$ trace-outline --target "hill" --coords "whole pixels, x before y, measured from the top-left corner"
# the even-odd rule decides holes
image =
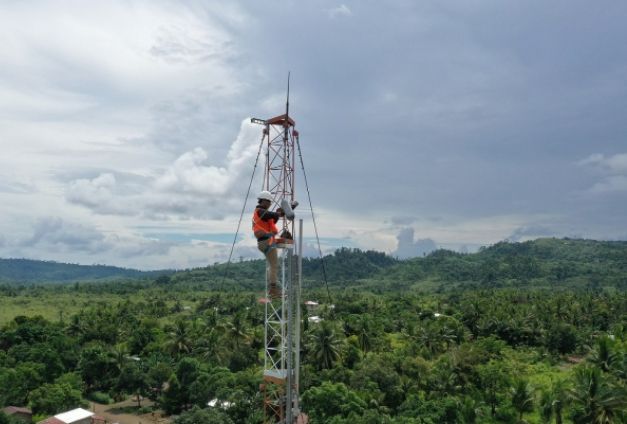
[[[329,285],[366,285],[382,290],[416,285],[426,287],[467,286],[471,288],[479,285],[491,287],[518,286],[549,286],[582,287],[611,286],[623,289],[627,288],[627,242],[544,238],[520,243],[514,242],[501,242],[471,254],[464,254],[446,250],[438,250],[424,257],[399,260],[379,252],[342,248],[323,258],[305,258],[303,262],[304,284],[310,287],[322,287],[325,272]],[[263,282],[264,260],[255,260],[229,264],[223,264],[177,273],[172,278],[173,282],[217,285],[221,288],[260,288]]]
[[[42,261],[26,259],[0,259],[0,282],[13,283],[71,282],[76,281],[108,280],[121,279],[136,279],[151,278],[165,273],[170,275],[174,271],[149,271],[147,272],[136,270],[103,265],[84,265],[61,263],[50,261]]]
[[[311,287],[323,287],[324,276],[330,285],[345,286],[364,285],[381,290],[392,290],[399,287],[418,286],[426,288],[466,287],[545,286],[585,287],[608,286],[627,289],[627,242],[545,238],[524,242],[500,242],[470,255],[446,250],[437,250],[424,257],[399,260],[381,252],[342,248],[323,258],[304,258],[303,263],[304,285]],[[265,263],[262,259],[225,264],[218,264],[175,273],[171,271],[143,271],[100,265],[89,266],[23,259],[0,259],[0,282],[25,282],[30,283],[128,279],[155,279],[159,276],[168,276],[157,280],[162,284],[177,283],[231,290],[262,288]]]

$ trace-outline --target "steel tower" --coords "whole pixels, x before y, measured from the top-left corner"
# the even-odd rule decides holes
[[[279,259],[279,275],[282,294],[279,299],[271,300],[268,284],[266,280],[266,292],[264,330],[264,365],[263,382],[260,386],[264,399],[265,423],[277,423],[290,424],[306,422],[306,416],[300,413],[299,404],[300,332],[301,313],[300,308],[300,286],[302,263],[300,259],[302,250],[302,220],[299,221],[299,242],[297,247],[294,242],[295,224],[284,217],[276,224],[280,232],[276,239]],[[295,200],[295,148],[299,135],[295,128],[295,121],[289,117],[289,100],[284,114],[265,120],[255,119],[251,121],[263,125],[263,143],[266,162],[263,178],[262,189],[272,193],[274,206],[279,205],[284,199],[291,203]]]

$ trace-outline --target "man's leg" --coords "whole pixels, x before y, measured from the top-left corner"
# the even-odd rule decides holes
[[[278,283],[278,253],[276,248],[272,247],[267,251],[266,256],[267,262],[269,266],[268,269],[268,280],[271,287],[273,286],[277,287]]]
[[[281,289],[278,284],[278,253],[276,248],[269,246],[269,240],[258,242],[258,249],[266,256],[266,267],[268,286],[268,294],[272,299],[281,298]]]

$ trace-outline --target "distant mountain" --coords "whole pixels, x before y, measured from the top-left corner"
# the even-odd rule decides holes
[[[627,241],[602,241],[571,239],[544,238],[519,243],[513,242],[501,242],[472,254],[464,254],[443,250],[438,250],[422,258],[415,258],[400,262],[396,265],[373,277],[381,280],[414,281],[427,280],[439,282],[475,283],[492,286],[515,285],[569,286],[590,287],[601,285],[627,289]]]
[[[462,285],[491,287],[506,286],[545,286],[582,287],[611,286],[627,290],[627,242],[545,238],[524,242],[501,242],[471,254],[466,254],[445,250],[437,250],[426,256],[402,260],[391,257],[381,252],[342,248],[323,258],[306,258],[303,262],[303,274],[305,286],[322,287],[325,275],[330,285],[365,285],[374,289],[392,289],[396,287],[420,286],[433,288]],[[263,260],[237,262],[229,265],[221,264],[187,271],[173,275],[171,281],[175,283],[191,283],[222,288],[258,288],[263,286],[265,265]]]
[[[175,271],[149,271],[147,272],[136,270],[103,265],[82,265],[24,259],[0,259],[0,282],[15,283],[71,282],[78,281],[110,280],[117,279],[134,279],[153,278],[159,275],[166,274],[171,274]]]
[[[627,290],[627,241],[604,241],[544,238],[525,242],[501,242],[471,254],[464,254],[446,250],[437,250],[423,257],[400,260],[380,252],[346,248],[339,249],[323,258],[304,258],[303,263],[303,278],[306,286],[322,288],[325,277],[330,286],[367,285],[371,288],[390,289],[409,286],[442,287],[450,284],[493,287],[504,286],[549,286],[582,287],[610,286]],[[89,266],[23,259],[0,259],[0,282],[21,282],[30,283],[128,279],[155,279],[160,284],[191,284],[199,286],[233,290],[259,288],[264,284],[265,261],[261,259],[216,265],[179,272],[165,270],[144,272],[136,270],[100,265]]]

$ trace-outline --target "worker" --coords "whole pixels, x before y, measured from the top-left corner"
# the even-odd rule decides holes
[[[269,211],[273,200],[271,192],[263,190],[258,194],[258,203],[253,214],[252,225],[255,238],[256,236],[258,249],[265,255],[267,263],[267,279],[269,286],[268,294],[271,299],[279,299],[282,295],[281,289],[278,285],[278,254],[276,249],[275,240],[278,230],[275,223],[285,214],[282,208],[278,208],[276,212]]]

